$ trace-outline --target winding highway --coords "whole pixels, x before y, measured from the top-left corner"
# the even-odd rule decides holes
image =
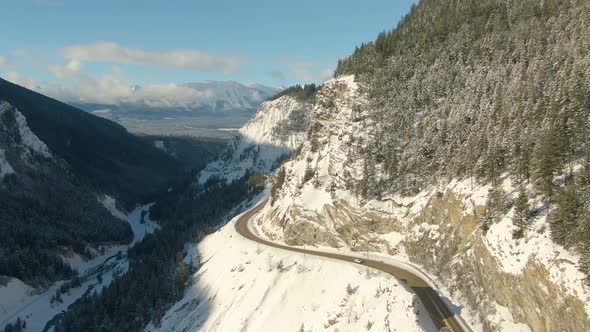
[[[418,297],[431,317],[433,322],[439,331],[465,332],[470,331],[460,320],[460,318],[454,315],[435,290],[420,276],[412,272],[396,266],[390,265],[378,260],[368,259],[363,258],[360,264],[372,268],[385,272],[407,283],[412,289]],[[259,237],[253,233],[248,226],[249,220],[263,208],[266,202],[266,200],[245,213],[236,221],[235,226],[238,233],[250,240],[272,247],[295,252],[335,259],[355,264],[355,260],[360,258],[343,254],[330,253],[293,247],[268,241]]]

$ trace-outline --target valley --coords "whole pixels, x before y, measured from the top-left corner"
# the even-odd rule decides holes
[[[186,3],[170,6],[159,0],[132,7],[128,2],[98,7],[93,3],[6,3],[16,17],[47,23],[47,31],[26,32],[27,25],[6,17],[7,47],[0,51],[0,109],[0,326],[6,332],[40,331],[49,332],[299,331],[409,331],[538,332],[590,330],[590,2],[582,0],[408,0],[367,4],[344,0],[336,3],[304,1],[296,3]],[[32,58],[19,39],[40,47]],[[34,41],[37,34],[52,43]]]
[[[93,292],[100,292],[102,288],[108,286],[113,279],[127,272],[129,264],[127,258],[127,250],[137,242],[142,240],[145,235],[159,228],[157,224],[149,219],[149,205],[137,208],[127,215],[116,209],[113,200],[107,198],[104,203],[115,217],[126,220],[129,224],[133,232],[133,241],[127,245],[103,246],[97,249],[99,253],[91,259],[86,259],[75,253],[67,257],[63,257],[78,273],[78,279],[79,285],[75,287],[69,287],[63,293],[59,288],[68,282],[58,282],[45,289],[34,289],[17,279],[8,278],[3,280],[4,286],[0,288],[0,325],[4,326],[10,322],[19,318],[27,324],[28,328],[33,331],[50,331],[55,321],[54,317],[60,317],[67,308],[81,297],[87,296]],[[60,301],[55,301],[56,293],[60,293]]]

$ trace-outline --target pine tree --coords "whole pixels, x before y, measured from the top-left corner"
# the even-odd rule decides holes
[[[286,172],[284,168],[285,167],[280,167],[274,179],[273,184],[271,191],[271,205],[273,205],[276,200],[279,193],[285,181],[286,176]]]
[[[564,186],[557,194],[554,200],[555,208],[550,215],[550,222],[552,238],[557,243],[569,248],[573,244],[572,237],[576,231],[576,227],[581,208],[581,203],[579,200],[579,194],[576,184],[570,180]]]
[[[556,143],[556,138],[552,129],[548,129],[536,142],[534,151],[536,186],[541,192],[548,196],[552,195],[554,188],[553,179],[558,167],[558,153]]]
[[[189,270],[186,263],[184,261],[182,252],[178,252],[176,258],[177,263],[176,280],[176,287],[178,294],[178,296],[180,296],[182,291],[184,290],[187,279],[188,281],[189,275]]]
[[[513,224],[518,228],[513,234],[513,238],[517,239],[518,238],[522,238],[524,235],[524,231],[528,224],[529,208],[528,198],[524,190],[522,188],[519,194],[515,203],[513,219],[512,218]]]

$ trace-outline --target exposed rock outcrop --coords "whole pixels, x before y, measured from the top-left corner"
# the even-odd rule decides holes
[[[423,190],[413,197],[402,197],[381,186],[386,175],[380,167],[367,167],[367,161],[362,158],[363,148],[377,143],[374,133],[378,125],[367,115],[362,90],[350,75],[326,82],[316,96],[307,137],[298,154],[284,165],[284,181],[276,185],[274,198],[256,221],[256,227],[269,238],[293,245],[316,245],[336,247],[344,250],[381,252],[414,262],[422,266],[449,290],[450,295],[475,317],[471,321],[475,328],[490,331],[514,328],[538,331],[581,331],[590,329],[590,292],[584,283],[582,273],[577,270],[578,257],[551,241],[546,217],[547,208],[534,218],[523,239],[513,240],[512,208],[485,233],[478,225],[485,214],[489,187],[472,180],[444,182]],[[503,189],[508,197],[514,199],[517,191],[506,177]],[[382,193],[366,199],[363,191]],[[539,199],[533,198],[530,203],[540,205]]]

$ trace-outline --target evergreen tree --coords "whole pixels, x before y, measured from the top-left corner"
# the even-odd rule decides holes
[[[185,287],[184,287],[189,277],[189,269],[187,265],[184,261],[182,252],[178,252],[176,256],[177,266],[176,277],[176,281],[177,285],[176,286],[178,290],[184,290]],[[179,292],[178,296],[183,296]]]
[[[275,204],[274,203],[277,199],[278,194],[280,191],[285,181],[286,175],[286,173],[284,167],[280,167],[274,179],[273,184],[271,191],[271,204]]]
[[[528,224],[529,211],[529,207],[528,198],[524,190],[525,189],[521,189],[514,206],[514,213],[512,221],[517,228],[517,229],[513,234],[513,238],[522,238],[524,235],[524,231]]]

